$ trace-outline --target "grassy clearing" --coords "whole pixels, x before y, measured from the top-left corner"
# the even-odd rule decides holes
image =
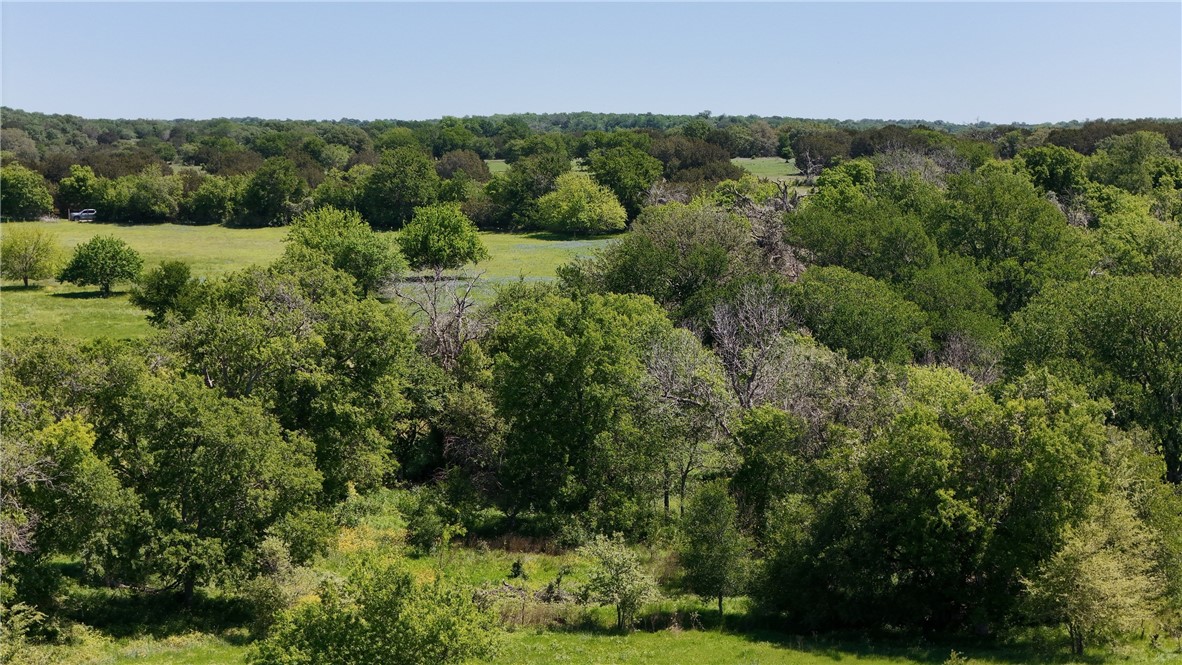
[[[759,157],[757,158],[735,158],[731,160],[733,164],[739,166],[755,176],[775,180],[796,180],[795,176],[802,174],[792,159],[787,161],[777,157]]]
[[[42,225],[54,233],[67,252],[96,235],[113,235],[124,240],[143,255],[146,268],[165,260],[184,260],[191,264],[195,276],[211,278],[255,264],[267,264],[282,255],[285,228],[233,229],[218,226],[144,225],[114,225],[60,221],[21,223]],[[151,331],[141,311],[129,304],[125,284],[116,285],[116,292],[111,298],[98,298],[96,287],[81,288],[48,280],[25,289],[19,282],[3,282],[0,286],[0,336],[33,333],[47,333],[79,338],[133,338],[146,336]],[[551,279],[559,265],[604,245],[607,239],[557,239],[547,234],[501,234],[485,232],[481,234],[492,258],[478,266],[490,286],[483,291],[491,293],[491,285],[520,278],[530,280]]]
[[[489,169],[490,173],[494,175],[508,171],[509,165],[505,160],[497,159],[490,160],[484,160]]]

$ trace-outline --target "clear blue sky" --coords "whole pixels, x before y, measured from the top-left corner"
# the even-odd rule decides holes
[[[1139,4],[1061,3],[768,4],[282,4],[276,3],[2,4],[2,104],[26,110],[97,117],[200,118],[218,117],[408,119],[500,113],[569,111],[744,114],[847,118],[918,118],[954,121],[1033,122],[1104,117],[1182,117],[1182,2]]]

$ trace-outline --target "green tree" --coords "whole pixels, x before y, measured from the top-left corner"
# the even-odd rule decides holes
[[[27,288],[30,280],[46,279],[52,276],[60,259],[61,250],[54,235],[40,228],[6,225],[0,245],[0,273],[7,279],[20,279]]]
[[[736,504],[722,481],[715,481],[702,486],[692,497],[681,523],[682,538],[678,552],[679,560],[685,571],[685,584],[688,589],[704,597],[717,599],[720,621],[723,616],[723,597],[743,594],[748,575],[750,544],[738,526],[738,512]]]
[[[160,265],[146,272],[138,278],[131,292],[130,301],[133,305],[149,312],[148,320],[153,326],[162,327],[167,321],[170,314],[181,320],[187,320],[196,313],[203,290],[203,283],[199,280],[191,277],[190,265],[182,261],[163,261]]]
[[[906,300],[888,286],[872,278],[837,267],[814,267],[806,271],[794,289],[792,299],[795,309],[816,338],[830,347],[844,349],[853,357],[867,357],[889,362],[904,363],[926,351],[930,345],[930,333],[926,326],[926,318],[916,305]]]
[[[325,583],[318,592],[319,602],[301,604],[281,614],[269,638],[260,643],[248,658],[254,665],[286,665],[294,663],[314,662],[326,665],[366,665],[383,662],[404,663],[408,665],[447,665],[488,658],[495,655],[498,630],[492,616],[474,605],[470,592],[448,587],[441,582],[417,584],[409,572],[387,561],[372,561],[353,569],[343,585]]]
[[[29,220],[38,218],[53,211],[53,199],[43,177],[38,173],[18,164],[6,164],[0,168],[0,209],[4,217],[19,220]]]
[[[229,225],[235,222],[243,212],[243,201],[247,182],[244,176],[230,176],[226,177],[211,175],[205,177],[194,191],[182,201],[179,214],[185,221],[196,224],[216,224]]]
[[[711,290],[749,273],[759,265],[759,257],[747,222],[716,207],[671,204],[646,209],[633,225],[632,231],[591,259],[576,262],[560,269],[560,276],[568,286],[587,290],[648,295],[673,312],[676,318],[686,318],[707,300]]]
[[[443,154],[436,163],[435,168],[441,179],[449,179],[460,173],[464,174],[473,181],[483,183],[491,179],[491,174],[485,161],[476,153],[470,150],[454,150]]]
[[[537,200],[553,190],[559,177],[571,170],[570,160],[565,153],[543,152],[515,160],[507,172],[494,177],[486,186],[486,192],[494,207],[494,224],[499,228],[510,230],[528,227],[534,218]]]
[[[413,220],[399,232],[398,241],[402,254],[413,269],[419,270],[429,268],[435,271],[437,278],[444,270],[454,270],[469,263],[477,263],[487,259],[489,254],[479,236],[475,225],[467,218],[456,204],[440,204],[431,206],[416,208]]]
[[[1063,544],[1039,569],[1033,579],[1025,580],[1029,607],[1036,617],[1065,624],[1068,628],[1073,655],[1083,656],[1085,646],[1098,640],[1113,640],[1121,634],[1141,628],[1154,617],[1163,582],[1154,572],[1154,536],[1139,520],[1126,499],[1118,495],[1111,495],[1096,504],[1082,523],[1066,531]]]
[[[381,160],[365,181],[360,200],[361,210],[366,220],[376,228],[398,229],[412,219],[416,207],[428,206],[436,202],[440,185],[440,181],[431,157],[417,148],[406,146],[382,153]]]
[[[977,260],[979,266],[988,273],[990,289],[998,300],[999,310],[1007,316],[1018,310],[1050,280],[1077,280],[1085,276],[1094,263],[1087,240],[1078,229],[1069,227],[1065,216],[1054,204],[1044,198],[1027,177],[998,164],[988,164],[980,169],[950,178],[949,199],[939,230],[935,234],[942,249],[958,252]]]
[[[620,145],[593,151],[586,160],[587,168],[597,183],[611,190],[627,212],[629,219],[634,219],[640,214],[646,195],[651,187],[662,174],[662,163],[638,147],[631,145]]]
[[[619,533],[610,538],[599,535],[589,544],[580,549],[580,553],[593,560],[593,567],[589,574],[588,581],[583,590],[587,597],[601,604],[615,606],[617,615],[616,628],[621,631],[630,631],[635,621],[636,616],[643,603],[653,598],[657,592],[655,582],[644,570],[638,555],[627,547]]]
[[[104,188],[106,184],[103,180],[97,177],[91,167],[75,164],[70,166],[69,175],[61,180],[58,185],[58,198],[62,206],[69,210],[77,210],[97,207],[105,197]]]
[[[266,160],[252,175],[243,192],[242,201],[244,216],[255,224],[266,226],[286,225],[291,220],[295,205],[299,203],[307,193],[307,187],[294,162],[286,157],[273,157]]]
[[[1103,277],[1048,288],[1013,318],[1005,362],[1010,374],[1022,372],[1029,366],[1045,366],[1096,391],[1115,402],[1114,422],[1123,426],[1139,425],[1152,431],[1159,440],[1169,470],[1168,477],[1175,482],[1182,480],[1182,405],[1176,397],[1182,393],[1182,280],[1138,275],[1134,277]]]
[[[624,230],[628,215],[610,190],[599,185],[585,175],[577,173],[566,173],[555,181],[555,190],[546,194],[537,200],[533,221],[536,226],[558,233],[578,234],[582,233],[595,234]]]
[[[322,207],[296,217],[287,237],[289,247],[301,247],[322,254],[331,266],[352,276],[363,297],[375,291],[385,283],[405,270],[406,265],[388,236],[377,233],[366,223],[356,211]]]
[[[133,484],[151,521],[147,562],[156,573],[191,599],[195,586],[213,575],[246,562],[270,528],[287,515],[312,504],[322,480],[313,464],[311,442],[299,434],[287,433],[252,400],[228,398],[192,379],[148,379],[130,395],[123,427],[126,443],[118,456],[134,461]]]
[[[57,279],[63,282],[70,282],[80,285],[98,285],[103,298],[110,295],[112,286],[115,282],[135,279],[142,269],[143,261],[139,254],[124,241],[113,236],[96,236],[90,240],[76,247],[73,256],[60,272]]]
[[[651,396],[642,362],[649,345],[672,327],[660,309],[648,298],[610,294],[585,296],[574,300],[528,291],[518,301],[502,306],[489,348],[495,359],[492,393],[500,415],[512,424],[506,435],[498,478],[503,489],[497,499],[511,516],[532,510],[544,516],[581,515],[585,520],[620,529],[633,528],[658,495],[661,463],[660,454],[653,448],[661,443],[644,434],[644,415]]]
[[[1154,187],[1153,173],[1158,161],[1171,158],[1174,154],[1165,136],[1157,132],[1139,131],[1133,133],[1109,137],[1099,142],[1089,164],[1089,171],[1094,180],[1116,186],[1133,193],[1142,194],[1147,193]]]

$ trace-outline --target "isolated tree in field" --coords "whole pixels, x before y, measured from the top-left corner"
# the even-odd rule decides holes
[[[417,148],[407,146],[383,153],[379,164],[375,167],[366,180],[361,195],[361,210],[366,220],[375,227],[391,229],[397,229],[412,219],[416,207],[429,206],[437,201],[440,180],[431,157]]]
[[[99,286],[103,297],[109,296],[114,282],[133,280],[139,275],[143,265],[141,256],[124,241],[113,236],[97,236],[78,246],[69,262],[58,275],[58,281],[75,283],[80,286],[91,285]]]
[[[321,254],[333,268],[346,272],[354,278],[363,296],[379,289],[387,280],[403,271],[407,266],[388,236],[375,232],[356,211],[322,207],[302,215],[295,220],[287,238],[290,247],[301,247]]]
[[[414,219],[398,234],[399,247],[411,268],[418,270],[429,268],[435,271],[437,278],[444,270],[454,270],[469,263],[477,263],[488,258],[488,252],[478,234],[476,227],[463,213],[457,204],[439,204],[415,209]]]
[[[723,597],[741,594],[745,587],[748,572],[750,543],[738,527],[738,511],[735,501],[730,495],[724,481],[714,481],[703,486],[693,495],[681,523],[682,537],[678,555],[685,572],[686,588],[704,597],[717,599],[720,620],[723,616]]]
[[[556,180],[556,189],[537,200],[535,222],[537,226],[558,233],[578,234],[582,233],[595,234],[623,230],[627,220],[627,213],[611,191],[597,184],[583,173],[566,173]]]
[[[47,279],[53,275],[61,252],[54,235],[40,228],[6,225],[3,231],[3,238],[0,242],[0,273],[7,279],[20,279],[27,288],[31,280]]]
[[[51,213],[53,209],[53,200],[43,177],[38,173],[18,164],[8,164],[0,168],[0,215],[11,219],[30,220]]]
[[[654,597],[656,590],[655,582],[644,569],[638,555],[628,548],[620,534],[616,534],[611,538],[599,535],[588,545],[581,548],[580,553],[592,560],[594,565],[584,590],[588,598],[604,605],[615,605],[617,614],[617,629],[624,631],[630,630],[643,603]]]
[[[167,320],[169,313],[181,320],[187,320],[196,313],[203,286],[201,281],[191,277],[190,265],[182,261],[163,261],[160,265],[141,275],[131,291],[130,302],[134,305],[149,312],[148,321],[155,326],[162,326]]]
[[[1153,618],[1157,599],[1163,589],[1163,581],[1157,577],[1153,568],[1154,537],[1138,519],[1132,508],[1123,496],[1108,496],[1097,504],[1084,522],[1068,530],[1063,546],[1042,566],[1033,580],[1026,580],[1029,605],[1037,617],[1061,622],[1067,626],[1071,640],[1073,654],[1082,655],[1086,645],[1097,640],[1113,640],[1122,633],[1136,630]]]

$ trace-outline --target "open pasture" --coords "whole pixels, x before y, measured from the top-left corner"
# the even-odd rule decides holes
[[[218,226],[150,225],[119,225],[56,221],[19,223],[42,225],[55,234],[67,257],[76,246],[97,235],[113,235],[124,240],[143,256],[146,269],[166,260],[182,260],[191,264],[195,276],[213,278],[251,265],[269,263],[282,255],[286,228],[235,229]],[[25,288],[16,280],[0,283],[0,335],[47,333],[82,338],[110,337],[119,338],[141,337],[151,332],[142,312],[128,302],[126,282],[117,285],[111,298],[99,298],[97,287],[78,287],[49,279]],[[520,278],[531,280],[553,278],[556,268],[575,256],[587,254],[606,243],[608,239],[565,239],[546,234],[485,233],[480,234],[490,253],[490,259],[474,268],[491,285]]]

